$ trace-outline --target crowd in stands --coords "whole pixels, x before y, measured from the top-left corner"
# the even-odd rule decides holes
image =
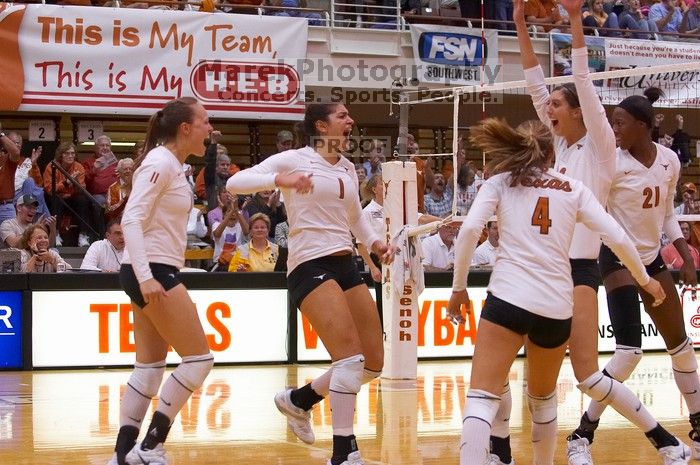
[[[16,132],[0,133],[0,248],[21,250],[21,271],[47,272],[62,271],[71,268],[54,247],[73,244],[87,249],[80,269],[113,272],[119,269],[124,246],[120,223],[123,208],[130,195],[134,163],[143,153],[143,144],[137,143],[130,157],[118,159],[112,151],[110,138],[105,135],[97,139],[92,153],[81,161],[76,158],[76,146],[70,142],[59,143],[52,161],[41,171],[36,162],[42,150],[36,149],[26,154],[22,153],[22,136]],[[232,272],[284,270],[284,263],[276,263],[279,256],[285,257],[289,230],[284,203],[279,190],[258,192],[253,195],[234,198],[225,188],[228,178],[241,169],[230,160],[220,132],[213,132],[204,159],[204,165],[195,176],[192,165],[183,165],[183,174],[189,179],[195,204],[188,222],[188,249],[208,251],[204,256],[187,262],[187,266],[211,271]],[[409,133],[406,148],[409,159],[416,162],[419,222],[425,223],[445,218],[454,212],[458,216],[466,215],[480,187],[487,175],[466,157],[464,138],[458,138],[457,167],[452,166],[452,160],[420,157],[418,142]],[[387,160],[386,140],[375,139],[355,165],[360,187],[358,194],[370,220],[383,229],[383,202],[382,163]],[[454,239],[460,224],[448,222],[422,241],[423,260],[425,271],[450,271],[454,264]],[[675,115],[673,128],[664,127],[664,116],[658,113],[655,120],[654,139],[674,150],[685,167],[691,162],[690,135],[684,132],[682,115]],[[498,246],[498,225],[494,216],[485,229],[481,243],[474,256],[472,266],[493,266]],[[695,183],[679,185],[676,214],[700,214],[700,201]],[[682,222],[681,227],[700,267],[700,224]],[[276,136],[276,151],[281,152],[296,147],[292,131],[282,130]],[[380,277],[379,269],[360,244],[357,250],[375,279]],[[673,244],[665,245],[663,257],[672,269],[680,263]]]
[[[700,3],[695,0],[586,0],[583,7],[583,22],[589,34],[613,37],[627,37],[643,39],[700,41]],[[309,2],[305,0],[208,0],[196,5],[170,0],[59,0],[55,3],[66,5],[96,5],[135,8],[200,10],[228,13],[256,14],[260,11],[269,16],[306,18],[311,26],[325,26],[330,15],[331,2],[324,0]],[[337,4],[333,15],[337,23],[344,26],[366,27],[384,29],[397,29],[397,15],[413,17],[428,14],[434,15],[442,11],[454,11],[455,15],[472,20],[480,20],[482,15],[481,2],[472,0],[365,0],[356,4],[349,2]],[[568,32],[568,15],[565,9],[555,0],[528,0],[525,13],[527,21],[537,32]],[[491,0],[484,2],[484,18],[487,22],[486,27],[505,31],[515,29],[512,22],[513,0]]]

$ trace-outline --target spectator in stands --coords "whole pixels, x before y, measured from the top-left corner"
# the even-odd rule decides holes
[[[677,124],[677,129],[671,136],[673,140],[670,147],[678,156],[683,167],[687,167],[690,163],[690,144],[691,140],[690,135],[683,130],[684,123],[684,119],[682,115],[678,114],[675,117]]]
[[[419,146],[414,135],[409,133],[406,142],[406,154],[409,155],[409,160],[416,163],[417,176],[417,182],[416,187],[417,193],[418,211],[422,213],[427,213],[425,209],[425,192],[431,189],[434,182],[434,176],[431,162],[427,161],[419,156]],[[396,150],[398,151],[398,146]]]
[[[214,131],[211,135],[210,143],[205,154],[205,164],[204,168],[200,170],[195,182],[195,192],[198,198],[207,201],[207,205],[209,210],[213,209],[217,207],[217,201],[216,194],[218,186],[225,185],[228,178],[240,170],[238,166],[232,163],[226,147],[217,142],[223,137],[219,131]]]
[[[499,234],[497,220],[494,215],[487,223],[485,230],[487,235],[487,239],[475,249],[470,266],[485,266],[494,267],[498,248]]]
[[[514,26],[515,25],[511,24],[513,15],[513,0],[494,0],[495,15],[495,19],[499,21],[504,21],[504,22],[496,24],[496,27],[501,30],[514,30]]]
[[[454,240],[459,228],[450,224],[440,226],[437,233],[430,236],[422,240],[422,247],[423,255],[422,262],[424,271],[428,272],[447,271],[453,269],[455,256],[454,251]]]
[[[287,130],[282,130],[277,133],[276,138],[276,143],[277,153],[284,152],[282,151],[290,150],[294,148],[294,135],[291,131]]]
[[[270,221],[270,225],[268,233],[273,235],[277,224],[286,220],[285,210],[280,201],[280,189],[272,191],[268,190],[259,192],[255,194],[250,202],[246,205],[245,210],[251,220],[256,213],[264,213]],[[269,239],[274,241],[274,236],[270,236]]]
[[[617,31],[606,31],[607,28],[618,29],[620,28],[617,15],[613,12],[606,12],[603,6],[603,0],[587,0],[588,7],[588,11],[583,12],[583,26],[595,29],[598,29],[599,35],[604,36],[618,37],[622,34]],[[593,35],[592,29],[587,29],[586,34]]]
[[[466,18],[479,18],[481,15],[479,2],[475,2],[471,0],[459,0],[459,5],[461,17]]]
[[[380,140],[376,139],[372,141],[368,158],[362,165],[365,171],[366,179],[369,180],[376,174],[381,174],[381,164],[386,162],[385,147],[385,143]]]
[[[628,5],[621,13],[619,17],[619,25],[620,29],[624,29],[632,31],[631,36],[638,39],[651,39],[650,33],[655,33],[659,31],[655,21],[647,19],[647,17],[642,13],[641,8],[640,0],[629,0]]]
[[[670,148],[674,145],[674,139],[672,135],[666,134],[665,133],[662,137],[660,131],[660,126],[665,118],[663,114],[659,113],[655,115],[654,124],[652,131],[652,140],[660,144],[665,147]],[[682,129],[682,122],[681,124],[681,131]]]
[[[279,246],[284,248],[288,248],[288,240],[289,228],[288,221],[286,220],[277,224],[275,229],[274,242]]]
[[[525,15],[527,23],[535,25],[539,32],[547,32],[551,31],[562,24],[562,20],[556,0],[529,0],[525,5]]]
[[[694,5],[687,8],[683,15],[681,24],[678,32],[689,34],[693,34],[700,38],[700,1],[696,1]]]
[[[217,207],[207,213],[207,222],[209,226],[213,226],[216,223],[221,222],[224,216],[222,208],[223,204],[230,205],[234,202],[239,206],[239,210],[241,210],[245,219],[248,220],[248,215],[245,210],[248,203],[252,201],[252,197],[247,197],[241,202],[239,202],[238,198],[234,198],[226,189],[225,185],[222,185],[217,188]]]
[[[187,248],[206,248],[211,247],[207,243],[202,241],[207,235],[207,227],[204,218],[204,211],[200,208],[192,208],[190,211],[187,226]]]
[[[682,185],[681,191],[682,203],[675,208],[675,212],[677,215],[696,214],[700,213],[700,204],[696,198],[697,189],[694,183],[688,182]]]
[[[226,271],[233,255],[237,249],[245,243],[249,232],[249,224],[244,214],[238,207],[237,202],[226,202],[222,207],[223,217],[221,221],[212,223],[212,237],[214,241],[214,251],[213,260],[215,264],[213,271]]]
[[[678,0],[660,0],[662,1],[651,6],[648,16],[650,20],[655,22],[659,32],[668,33],[671,34],[663,34],[661,39],[668,40],[673,40],[678,37],[671,33],[678,33],[683,19],[683,16],[680,9],[676,5]]]
[[[109,222],[115,220],[119,222],[130,193],[132,188],[132,181],[134,161],[132,158],[123,158],[117,164],[117,168],[118,180],[109,187],[106,206],[105,214]]]
[[[53,196],[53,211],[60,226],[65,208],[64,202],[70,206],[80,217],[83,221],[78,220],[80,232],[78,242],[79,247],[89,247],[89,226],[90,211],[87,198],[76,187],[73,182],[64,175],[62,171],[49,164],[44,171],[44,189]],[[80,186],[85,187],[85,170],[81,164],[76,161],[76,148],[71,142],[62,142],[56,150],[55,160]],[[55,243],[60,246],[63,242],[58,234]],[[55,176],[55,189],[52,183]]]
[[[683,264],[683,259],[673,244],[674,243],[669,243],[662,248],[660,252],[664,262],[669,269],[675,270],[679,270]],[[687,244],[695,265],[696,270],[700,268],[700,253],[696,247],[691,244],[691,225],[687,222],[679,222],[680,229]]]
[[[15,197],[15,188],[14,183],[16,170],[21,160],[19,148],[16,145],[2,130],[2,126],[0,124],[0,223],[5,220],[10,219],[15,217],[14,199]]]
[[[106,228],[105,239],[93,242],[88,249],[84,257],[81,265],[81,269],[92,270],[106,272],[118,272],[120,268],[125,244],[124,238],[121,226],[118,221],[112,220],[107,224]]]
[[[23,234],[21,244],[22,248],[21,253],[21,268],[23,272],[51,273],[72,268],[59,254],[55,249],[49,249],[49,233],[45,226],[40,224],[33,224],[27,228]]]
[[[290,17],[307,18],[310,26],[319,26],[323,25],[321,14],[316,12],[307,12],[294,10],[300,8],[307,8],[306,0],[268,0],[269,5],[278,7],[293,8],[289,10],[268,10],[269,14],[276,16]]]
[[[195,201],[196,199],[195,186],[195,182],[193,174],[194,172],[192,165],[188,164],[189,163],[184,163],[183,166],[183,172],[186,180],[190,186],[190,187],[192,191],[195,196]]]
[[[450,192],[446,191],[446,182],[442,173],[435,173],[433,185],[429,194],[425,194],[424,199],[425,209],[425,213],[441,218],[444,218],[452,213],[452,199]]]
[[[117,169],[118,160],[112,151],[111,146],[111,140],[107,135],[102,135],[95,140],[94,154],[83,161],[82,164],[85,170],[85,181],[87,190],[101,206],[106,206],[107,193],[111,185],[118,180]]]
[[[39,204],[38,199],[30,194],[25,194],[18,197],[15,201],[16,213],[16,217],[3,221],[0,225],[0,247],[20,248],[22,235],[27,228],[34,223],[37,218],[37,213]],[[56,218],[49,215],[44,215],[39,219],[38,224],[43,224],[49,232],[50,245],[55,243],[56,231]]]
[[[37,211],[37,215],[42,216],[49,216],[50,214],[44,195],[42,175],[37,162],[41,155],[43,150],[42,145],[32,149],[31,157],[20,157],[20,162],[15,173],[15,199],[22,195],[29,194],[35,197],[39,203]],[[21,152],[23,140],[19,133],[13,131],[6,134],[15,144]]]
[[[458,174],[456,192],[453,193],[451,183],[447,180],[450,200],[454,194],[457,196],[456,209],[456,215],[461,216],[466,215],[470,208],[478,191],[475,179],[475,172],[470,164],[465,164],[460,167]]]
[[[367,180],[367,176],[364,164],[360,163],[356,163],[354,164],[356,173],[358,178],[358,181],[360,185]]]
[[[256,213],[250,217],[250,241],[238,248],[230,262],[228,271],[237,272],[247,271],[262,272],[269,272],[273,271],[279,254],[279,246],[268,239],[270,232],[271,222],[269,217],[262,213]]]
[[[386,234],[385,230],[386,226],[385,222],[383,206],[384,196],[384,186],[381,174],[368,181],[364,189],[372,200],[362,209],[362,214],[369,223],[376,234],[380,237],[384,238]],[[371,253],[367,247],[363,244],[358,242],[357,248],[363,260],[367,265],[374,282],[381,282],[381,265],[379,257]],[[441,220],[439,218],[431,215],[418,213],[418,224],[422,225]],[[375,287],[375,291],[381,292],[381,286]],[[381,309],[379,300],[377,303],[378,309]]]

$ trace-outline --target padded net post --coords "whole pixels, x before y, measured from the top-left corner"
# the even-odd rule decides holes
[[[392,379],[416,379],[417,373],[418,302],[413,281],[406,281],[400,292],[395,292],[395,284],[392,278],[391,267],[382,266],[383,290],[382,294],[384,314],[385,348],[385,362],[382,377]],[[382,164],[382,179],[385,191],[384,204],[385,227],[389,236],[393,238],[405,224],[417,225],[417,207],[416,166],[414,162],[405,162],[393,161]],[[395,265],[409,266],[408,262]]]

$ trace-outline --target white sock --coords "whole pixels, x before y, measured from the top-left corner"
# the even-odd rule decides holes
[[[166,364],[164,360],[163,361],[147,364],[136,362],[120,403],[120,426],[130,425],[140,429],[144,418],[152,399],[157,393],[161,383]]]
[[[512,397],[509,385],[507,382],[501,395],[499,408],[494,419],[492,427],[491,435],[501,438],[505,438],[509,436],[510,433],[509,428],[509,422],[512,406]]]
[[[343,393],[331,391],[329,395],[330,408],[332,413],[331,417],[332,421],[333,435],[345,436],[349,436],[354,434],[353,426],[356,401],[356,394]]]
[[[533,451],[533,465],[553,465],[556,446],[556,438],[558,422],[557,419],[557,400],[556,391],[545,397],[536,397],[528,394],[528,405],[532,418],[532,429],[531,436]]]
[[[186,356],[182,358],[182,361],[165,382],[161,390],[156,410],[167,416],[172,422],[194,391],[200,387],[213,365],[213,356],[209,354],[194,356]]]
[[[692,414],[700,411],[700,379],[697,372],[697,362],[692,341],[688,338],[684,343],[673,349],[667,350],[672,358],[672,365],[674,378],[678,388],[685,400],[688,410]]]
[[[469,389],[467,396],[463,420],[460,453],[460,465],[483,465],[487,460],[490,454],[489,449],[489,438],[494,418],[499,407],[500,401],[499,397],[483,390]]]

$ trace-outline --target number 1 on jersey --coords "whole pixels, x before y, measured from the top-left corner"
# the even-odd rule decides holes
[[[532,216],[532,226],[539,226],[540,230],[540,234],[549,234],[549,228],[552,226],[552,222],[549,216],[549,197],[539,197]]]

